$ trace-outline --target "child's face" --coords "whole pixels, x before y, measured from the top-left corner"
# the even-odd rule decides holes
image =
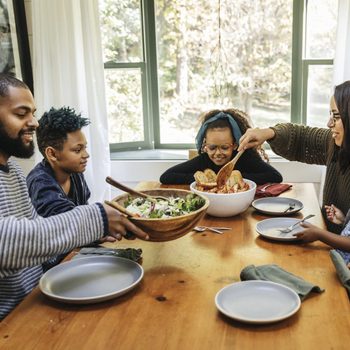
[[[207,130],[205,139],[205,143],[204,150],[208,155],[208,156],[216,165],[221,166],[227,163],[231,158],[233,151],[237,148],[236,146],[230,129],[225,127],[226,128],[216,128]]]
[[[56,151],[56,157],[57,161],[56,163],[57,167],[67,173],[81,173],[85,171],[89,155],[86,149],[87,142],[85,136],[81,130],[78,130],[67,134],[67,140],[64,142],[62,151]]]

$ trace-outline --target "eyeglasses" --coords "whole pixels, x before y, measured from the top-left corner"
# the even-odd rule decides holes
[[[229,143],[227,144],[218,145],[214,144],[205,144],[204,146],[204,150],[208,153],[215,153],[219,148],[219,151],[223,153],[231,151],[229,150],[234,147],[234,144],[229,144]]]
[[[332,124],[336,124],[337,121],[341,119],[340,114],[341,113],[337,112],[330,111],[330,119],[332,122]]]

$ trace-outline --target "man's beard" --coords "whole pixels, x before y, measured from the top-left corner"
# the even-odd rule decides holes
[[[6,131],[0,122],[0,150],[10,156],[14,156],[20,158],[30,158],[34,153],[34,142],[32,141],[26,145],[23,141],[21,137],[24,133],[24,132],[29,130],[21,130],[17,138],[11,138]]]

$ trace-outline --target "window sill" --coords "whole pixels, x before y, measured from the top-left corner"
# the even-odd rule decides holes
[[[155,150],[145,150],[129,151],[115,152],[111,153],[111,161],[117,160],[115,161],[121,160],[123,161],[132,160],[130,161],[139,160],[145,161],[150,160],[179,160],[183,161],[188,159],[188,150],[186,149],[179,150],[171,149],[159,149]],[[268,154],[270,161],[278,160],[279,161],[288,161],[274,153],[270,150],[266,150],[267,155]]]
[[[188,150],[161,149],[156,150],[145,150],[129,151],[115,152],[111,153],[111,160],[141,160],[145,161],[150,160],[188,160]]]

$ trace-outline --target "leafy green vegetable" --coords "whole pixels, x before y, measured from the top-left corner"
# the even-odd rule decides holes
[[[168,200],[157,199],[155,203],[150,201],[145,198],[133,198],[129,196],[124,203],[125,208],[129,211],[135,213],[141,217],[150,218],[159,218],[174,217],[183,215],[194,211],[202,207],[205,203],[204,199],[195,194],[188,194],[185,198],[175,197],[169,197]]]

